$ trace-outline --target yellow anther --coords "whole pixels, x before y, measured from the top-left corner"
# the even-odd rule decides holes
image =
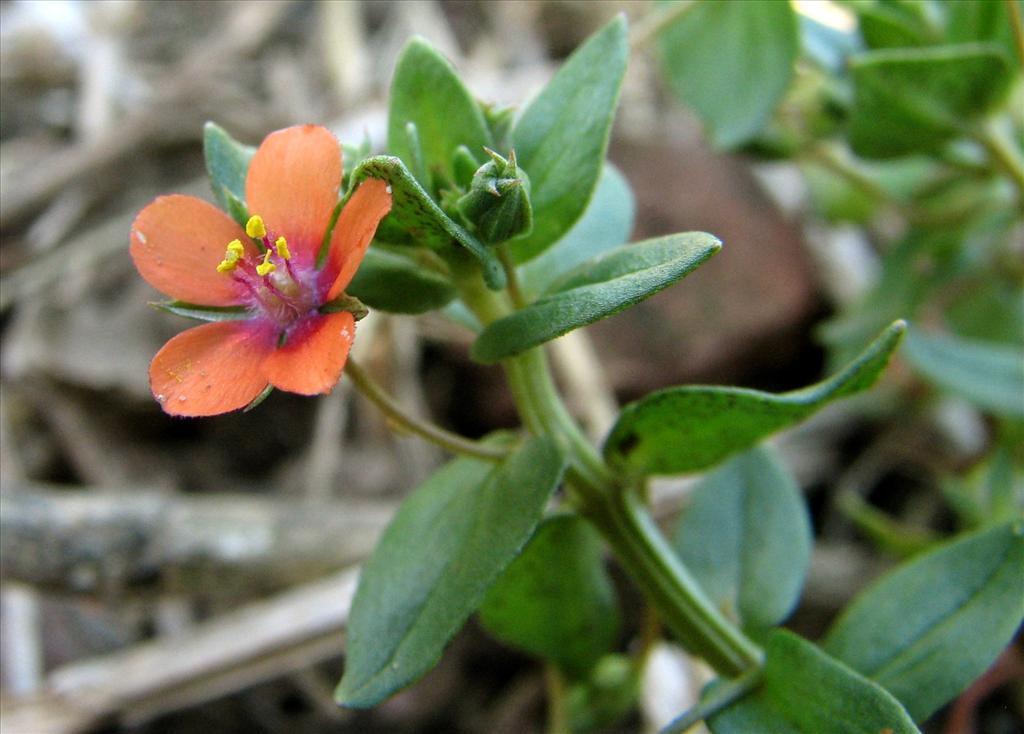
[[[230,242],[227,246],[224,258],[216,267],[217,271],[221,273],[226,273],[235,270],[240,259],[245,253],[244,247],[240,241],[236,239]]]
[[[273,253],[269,250],[265,253],[263,262],[256,267],[256,271],[259,276],[265,276],[275,271],[277,266],[269,261]]]
[[[291,256],[285,237],[281,236],[275,241],[275,247],[278,255],[285,261],[290,260]]]
[[[266,236],[266,229],[262,218],[258,215],[253,215],[248,219],[245,229],[248,236],[252,238],[259,239]]]

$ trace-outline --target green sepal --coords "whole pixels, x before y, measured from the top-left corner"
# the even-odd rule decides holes
[[[365,160],[353,171],[351,184],[346,199],[354,192],[356,186],[367,178],[384,179],[391,186],[392,208],[390,213],[385,219],[385,231],[394,229],[396,225],[405,233],[411,236],[415,243],[434,249],[442,250],[456,244],[464,248],[479,261],[485,282],[493,291],[505,288],[506,278],[504,270],[492,251],[464,228],[452,220],[438,205],[415,179],[401,160],[393,156],[375,156]]]
[[[222,128],[211,121],[204,124],[203,145],[206,167],[214,195],[217,201],[228,214],[244,227],[248,217],[248,212],[245,202],[245,183],[249,165],[256,149],[235,140]]]
[[[372,144],[368,134],[364,130],[364,135],[362,140],[359,145],[354,145],[342,142],[341,147],[344,172],[342,182],[342,191],[348,191],[351,177],[351,171],[355,169],[361,162],[370,156],[372,148]]]
[[[459,199],[456,205],[460,214],[472,225],[474,231],[484,243],[491,245],[506,241],[514,237],[528,234],[532,230],[533,222],[529,178],[523,170],[517,166],[514,150],[507,159],[487,148],[491,160],[474,172],[469,191]]]
[[[452,157],[452,166],[455,185],[464,190],[469,188],[472,183],[475,174],[481,163],[474,156],[467,146],[463,145],[459,145],[456,149]]]
[[[352,313],[356,322],[362,319],[369,313],[369,309],[357,298],[344,292],[332,300],[320,306],[318,310],[319,314],[328,314],[346,311]]]
[[[833,377],[803,389],[778,395],[744,388],[709,386],[685,386],[656,391],[624,408],[604,444],[604,455],[611,466],[626,476],[637,478],[654,474],[678,474],[697,471],[710,467],[734,453],[746,449],[775,432],[801,421],[832,401],[866,390],[878,379],[901,340],[906,327],[905,321],[897,321],[880,334],[859,356]]]
[[[158,310],[200,321],[213,322],[239,320],[245,320],[253,317],[252,311],[243,306],[209,306],[194,304],[178,300],[150,302],[150,306]]]
[[[268,384],[261,393],[242,409],[243,414],[252,410],[258,406],[269,397],[269,396],[275,389],[273,385]]]

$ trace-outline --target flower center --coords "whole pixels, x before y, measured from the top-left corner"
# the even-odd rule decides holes
[[[317,305],[314,289],[293,264],[291,254],[285,237],[279,236],[272,242],[261,217],[255,214],[247,221],[246,234],[260,245],[263,252],[261,257],[252,257],[239,239],[233,240],[227,245],[224,257],[216,267],[217,271],[230,277],[245,288],[249,294],[253,305],[282,328],[286,328],[308,313]]]

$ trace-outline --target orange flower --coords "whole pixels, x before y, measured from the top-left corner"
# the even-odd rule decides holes
[[[181,416],[210,416],[246,407],[269,386],[306,395],[328,393],[338,381],[354,337],[355,319],[348,311],[321,313],[321,307],[341,294],[352,279],[381,220],[391,208],[390,188],[381,180],[367,179],[348,201],[331,233],[328,253],[322,267],[317,269],[317,257],[339,198],[342,168],[339,142],[324,127],[305,125],[274,132],[262,142],[251,162],[246,181],[246,202],[253,215],[244,230],[222,211],[195,197],[176,195],[159,197],[141,211],[132,225],[130,253],[140,274],[148,283],[174,299],[210,307],[239,306],[246,308],[245,319],[210,322],[186,331],[171,339],[155,356],[150,367],[151,390],[166,413]]]

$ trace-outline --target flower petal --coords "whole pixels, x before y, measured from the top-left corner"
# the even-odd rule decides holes
[[[332,235],[328,261],[325,265],[323,277],[333,279],[325,300],[331,300],[341,293],[353,278],[375,233],[380,220],[390,211],[392,200],[390,188],[385,181],[377,179],[367,179],[359,187],[346,204],[337,222]]]
[[[325,128],[311,124],[283,129],[268,135],[258,149],[250,164],[246,184],[247,204],[251,213],[262,217],[272,238],[284,235],[292,252],[304,264],[313,264],[338,199],[342,173],[340,142]]]
[[[278,389],[306,395],[329,393],[339,379],[355,334],[355,322],[352,313],[343,311],[313,317],[298,326],[290,335],[286,343],[267,357],[263,366],[265,378]]]
[[[170,297],[201,305],[216,306],[238,305],[243,303],[243,292],[232,278],[215,270],[224,256],[227,243],[240,238],[254,252],[254,248],[241,228],[225,214],[212,205],[195,197],[182,195],[160,196],[138,214],[132,225],[130,236],[130,254],[140,274],[152,286]]]
[[[150,381],[152,392],[167,414],[179,416],[211,416],[243,408],[264,390],[268,382],[261,369],[262,363],[275,347],[275,334],[271,328],[253,322],[214,322],[195,327],[174,336],[157,354],[150,365]]]

